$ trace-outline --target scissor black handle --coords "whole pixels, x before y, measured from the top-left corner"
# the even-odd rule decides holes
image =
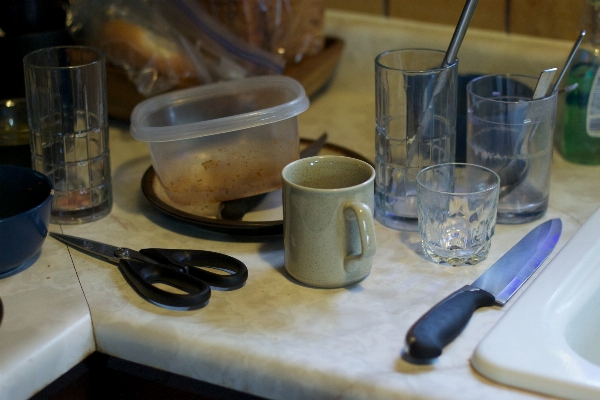
[[[119,263],[119,269],[126,280],[139,295],[148,301],[155,304],[166,308],[182,310],[192,310],[200,308],[206,305],[211,295],[211,290],[209,285],[200,279],[185,273],[182,269],[171,265],[153,264],[132,260],[121,260]],[[175,293],[160,289],[153,285],[157,283],[163,283],[185,292],[185,294]]]
[[[151,248],[140,250],[140,253],[153,259],[162,264],[173,264],[187,269],[190,275],[206,282],[211,286],[230,290],[239,288],[245,283],[248,277],[248,270],[244,263],[233,257],[220,253],[201,250],[184,250],[168,249]],[[202,268],[218,269],[229,274],[221,274],[208,271]]]

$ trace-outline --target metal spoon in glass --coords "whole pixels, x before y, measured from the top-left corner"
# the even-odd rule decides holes
[[[529,165],[526,160],[517,157],[496,171],[501,179],[500,199],[504,197],[510,193],[526,179],[528,173]],[[582,30],[575,43],[552,89],[548,90],[551,84],[552,78],[556,72],[556,67],[542,72],[538,81],[533,97],[533,99],[540,99],[553,94],[558,91],[559,84],[566,73],[587,31]],[[520,133],[515,147],[517,156],[527,153],[527,147],[538,125],[536,124],[525,125]],[[530,116],[535,116],[536,110],[535,103],[533,103],[527,113],[525,119],[531,119]]]
[[[527,148],[529,141],[530,133],[535,130],[535,127],[531,128],[525,124],[518,136],[515,146],[515,154],[518,158],[513,158],[507,163],[495,172],[499,175],[501,181],[500,194],[500,198],[504,197],[522,183],[527,175],[528,167],[528,163],[518,155],[527,154]],[[553,68],[542,71],[533,94],[532,100],[536,100],[545,97],[552,83],[553,78],[558,68]],[[530,104],[525,116],[525,120],[532,119],[538,110],[536,103]]]

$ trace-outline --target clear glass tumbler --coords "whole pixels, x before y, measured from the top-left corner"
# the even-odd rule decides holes
[[[508,224],[525,223],[542,217],[546,212],[548,205],[554,130],[557,105],[557,93],[532,101],[533,92],[539,78],[517,75],[489,75],[474,79],[467,84],[467,162],[483,166],[493,170],[500,176],[501,183],[497,223]]]
[[[112,209],[112,197],[106,92],[105,61],[102,51],[82,46],[63,46],[40,49],[24,56],[24,67],[28,112],[31,140],[32,168],[46,174],[54,184],[55,195],[52,206],[51,223],[74,224],[97,220],[107,215]]]
[[[454,162],[455,156],[458,67],[458,60],[447,66],[441,67],[445,56],[444,51],[425,49],[405,49],[385,52],[375,58],[376,122],[376,181],[375,214],[377,220],[385,226],[402,231],[418,231],[416,176],[422,168],[439,163]]]
[[[475,264],[487,258],[495,228],[499,191],[500,177],[490,169],[475,165],[458,163],[446,163],[425,168],[417,174],[418,194],[418,219],[424,253],[429,258],[439,263],[446,263],[456,266],[463,264]]]

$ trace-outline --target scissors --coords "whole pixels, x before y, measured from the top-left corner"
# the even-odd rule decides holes
[[[211,286],[225,290],[232,290],[243,286],[247,279],[248,273],[245,264],[235,258],[221,253],[199,250],[185,250],[150,248],[137,251],[127,248],[114,246],[82,238],[50,232],[50,236],[79,250],[99,257],[105,261],[116,264],[125,279],[134,290],[144,299],[163,308],[179,310],[192,310],[200,308],[207,304],[211,294]],[[186,293],[176,293],[158,288],[155,283],[165,284]],[[225,273],[210,272],[204,268],[214,269]]]

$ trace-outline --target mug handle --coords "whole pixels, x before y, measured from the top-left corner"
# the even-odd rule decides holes
[[[373,215],[370,207],[363,203],[355,202],[351,202],[345,206],[345,209],[351,209],[357,217],[358,228],[361,244],[361,253],[357,255],[347,256],[344,263],[345,270],[350,273],[354,271],[357,264],[350,261],[356,261],[371,257],[375,254],[376,248],[375,230],[374,227]]]

